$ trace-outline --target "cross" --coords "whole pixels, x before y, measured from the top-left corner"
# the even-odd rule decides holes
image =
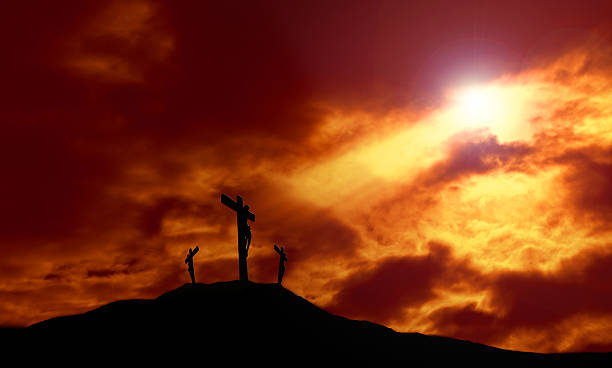
[[[249,207],[243,204],[243,199],[239,196],[236,197],[236,201],[223,193],[221,196],[221,202],[225,205],[233,210],[237,213],[238,246],[240,281],[248,281],[247,256],[247,242],[250,243],[250,228],[247,222],[249,220],[255,222],[255,215],[249,211]]]
[[[192,284],[195,284],[195,278],[193,262],[193,258],[195,255],[199,250],[199,246],[196,246],[194,250],[190,248],[187,256],[184,263],[188,264],[188,271],[190,275],[192,282]]]
[[[274,249],[280,256],[279,270],[278,275],[277,282],[280,286],[282,284],[282,280],[285,272],[285,262],[289,262],[284,251],[284,247],[279,248],[275,243],[274,248]]]

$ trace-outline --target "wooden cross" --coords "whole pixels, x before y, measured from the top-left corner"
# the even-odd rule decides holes
[[[184,263],[188,264],[188,271],[190,275],[192,282],[192,284],[195,284],[195,278],[193,262],[193,258],[195,255],[199,250],[199,246],[196,246],[194,250],[190,248],[187,256]]]
[[[255,221],[255,215],[249,211],[249,207],[244,205],[242,197],[237,196],[235,201],[227,195],[223,194],[221,196],[221,202],[225,205],[233,210],[237,213],[238,246],[239,264],[240,281],[248,281],[247,256],[247,237],[250,237],[250,230],[247,221],[249,220],[253,222]]]
[[[280,259],[278,275],[277,282],[280,286],[282,284],[282,280],[285,272],[285,262],[289,262],[284,251],[284,247],[280,248],[275,244],[274,246],[274,250],[280,255]]]

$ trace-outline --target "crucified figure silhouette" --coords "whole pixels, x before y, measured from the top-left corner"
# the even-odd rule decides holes
[[[195,250],[189,249],[189,252],[185,260],[185,263],[188,264],[188,271],[190,275],[192,282],[192,284],[195,284],[195,276],[194,271],[193,258],[198,251],[199,251],[199,247],[197,246],[196,245]]]
[[[280,256],[279,269],[277,282],[280,286],[282,284],[282,280],[285,272],[285,264],[288,260],[284,251],[284,246],[279,249],[277,245],[274,245],[274,249]]]
[[[255,221],[255,215],[249,211],[249,206],[244,204],[242,197],[237,196],[235,201],[225,194],[221,194],[221,202],[225,205],[233,210],[237,212],[238,247],[240,281],[248,281],[248,272],[247,263],[248,249],[251,243],[251,232],[249,224],[248,226],[248,221]]]
[[[246,242],[247,242],[246,249],[247,257],[248,255],[248,251],[250,247],[251,243],[252,234],[251,233],[251,229],[249,225],[247,223],[244,228],[244,232],[243,236],[244,236]],[[248,209],[248,206],[246,206],[244,207]]]

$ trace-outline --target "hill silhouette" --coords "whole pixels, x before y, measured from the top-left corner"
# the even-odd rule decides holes
[[[262,284],[251,282],[231,281],[211,284],[187,284],[151,300],[125,300],[113,302],[83,314],[53,318],[14,332],[13,342],[23,346],[40,346],[59,354],[63,351],[67,354],[90,352],[107,357],[111,355],[136,357],[171,356],[186,358],[226,359],[234,363],[238,361],[267,361],[281,359],[346,362],[431,361],[449,359],[463,359],[471,363],[508,362],[528,362],[540,365],[553,365],[561,361],[609,360],[609,354],[539,354],[509,351],[475,343],[437,336],[430,336],[417,333],[400,333],[386,327],[366,321],[358,321],[332,315],[277,284]]]

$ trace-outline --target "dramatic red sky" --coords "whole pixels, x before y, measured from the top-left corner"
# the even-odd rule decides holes
[[[252,281],[275,282],[278,260],[272,244],[284,245],[289,259],[284,286],[325,309],[354,319],[367,319],[399,330],[445,335],[506,348],[545,352],[612,350],[612,2],[604,1],[305,1],[216,1],[79,1],[3,2],[0,11],[1,69],[0,108],[0,326],[24,326],[54,316],[82,312],[117,299],[155,297],[190,280],[184,262],[188,247],[200,246],[195,262],[197,280],[207,283],[238,278],[235,217],[219,200],[220,194],[242,195],[256,215],[248,267]]]

